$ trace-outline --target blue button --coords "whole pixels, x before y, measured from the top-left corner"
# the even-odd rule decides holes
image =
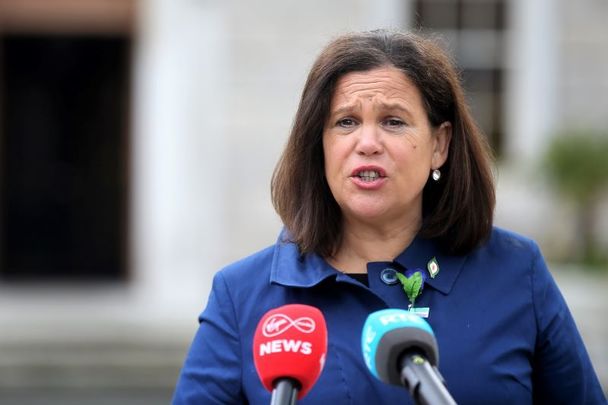
[[[383,282],[388,285],[393,285],[397,283],[398,283],[397,273],[395,269],[390,268],[386,268],[381,271],[380,277]]]

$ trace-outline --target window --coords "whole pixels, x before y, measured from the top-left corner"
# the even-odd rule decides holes
[[[414,25],[423,32],[438,33],[447,43],[447,47],[453,54],[458,65],[462,70],[462,78],[468,101],[476,119],[489,140],[496,153],[500,155],[503,133],[504,83],[504,32],[506,25],[505,0],[419,0],[414,2],[415,18]]]
[[[57,11],[50,2],[3,2],[5,23],[0,31],[0,280],[15,282],[35,282],[124,280],[127,275],[128,128],[131,36],[129,32],[107,22],[114,18],[105,16],[106,20],[89,19],[84,1],[72,14]],[[29,9],[29,15],[36,24],[20,19],[23,13],[11,13],[7,4],[14,4],[16,9],[26,4],[40,5],[41,10]],[[93,8],[96,16],[101,15],[98,8]],[[6,19],[14,14],[18,19]]]

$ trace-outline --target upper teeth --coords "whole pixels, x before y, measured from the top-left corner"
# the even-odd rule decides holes
[[[381,176],[379,174],[377,171],[370,170],[366,170],[358,173],[358,175],[359,177],[364,179],[365,180],[373,180]]]

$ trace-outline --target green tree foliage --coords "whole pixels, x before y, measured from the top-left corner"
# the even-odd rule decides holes
[[[549,146],[545,160],[545,166],[548,174],[557,191],[575,203],[577,208],[578,233],[580,238],[580,250],[578,259],[587,264],[605,265],[608,259],[607,255],[597,246],[595,228],[597,211],[601,196],[608,186],[608,132],[577,131],[558,135]]]

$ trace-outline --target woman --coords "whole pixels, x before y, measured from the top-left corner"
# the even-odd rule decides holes
[[[269,403],[270,396],[260,382],[253,365],[252,340],[257,323],[267,310],[291,303],[309,304],[322,310],[328,327],[328,348],[325,366],[319,380],[301,403],[337,404],[408,403],[407,391],[375,380],[365,367],[359,345],[362,326],[369,313],[386,308],[413,309],[427,318],[437,337],[441,371],[457,403],[594,403],[606,401],[572,318],[533,241],[491,226],[495,199],[488,146],[468,111],[455,69],[446,54],[435,44],[416,35],[385,31],[376,31],[343,36],[330,43],[316,60],[306,83],[290,138],[272,180],[272,199],[285,227],[276,244],[223,269],[215,277],[207,306],[200,318],[201,323],[176,388],[174,403]],[[406,296],[400,282],[414,274],[426,281],[422,288]]]

